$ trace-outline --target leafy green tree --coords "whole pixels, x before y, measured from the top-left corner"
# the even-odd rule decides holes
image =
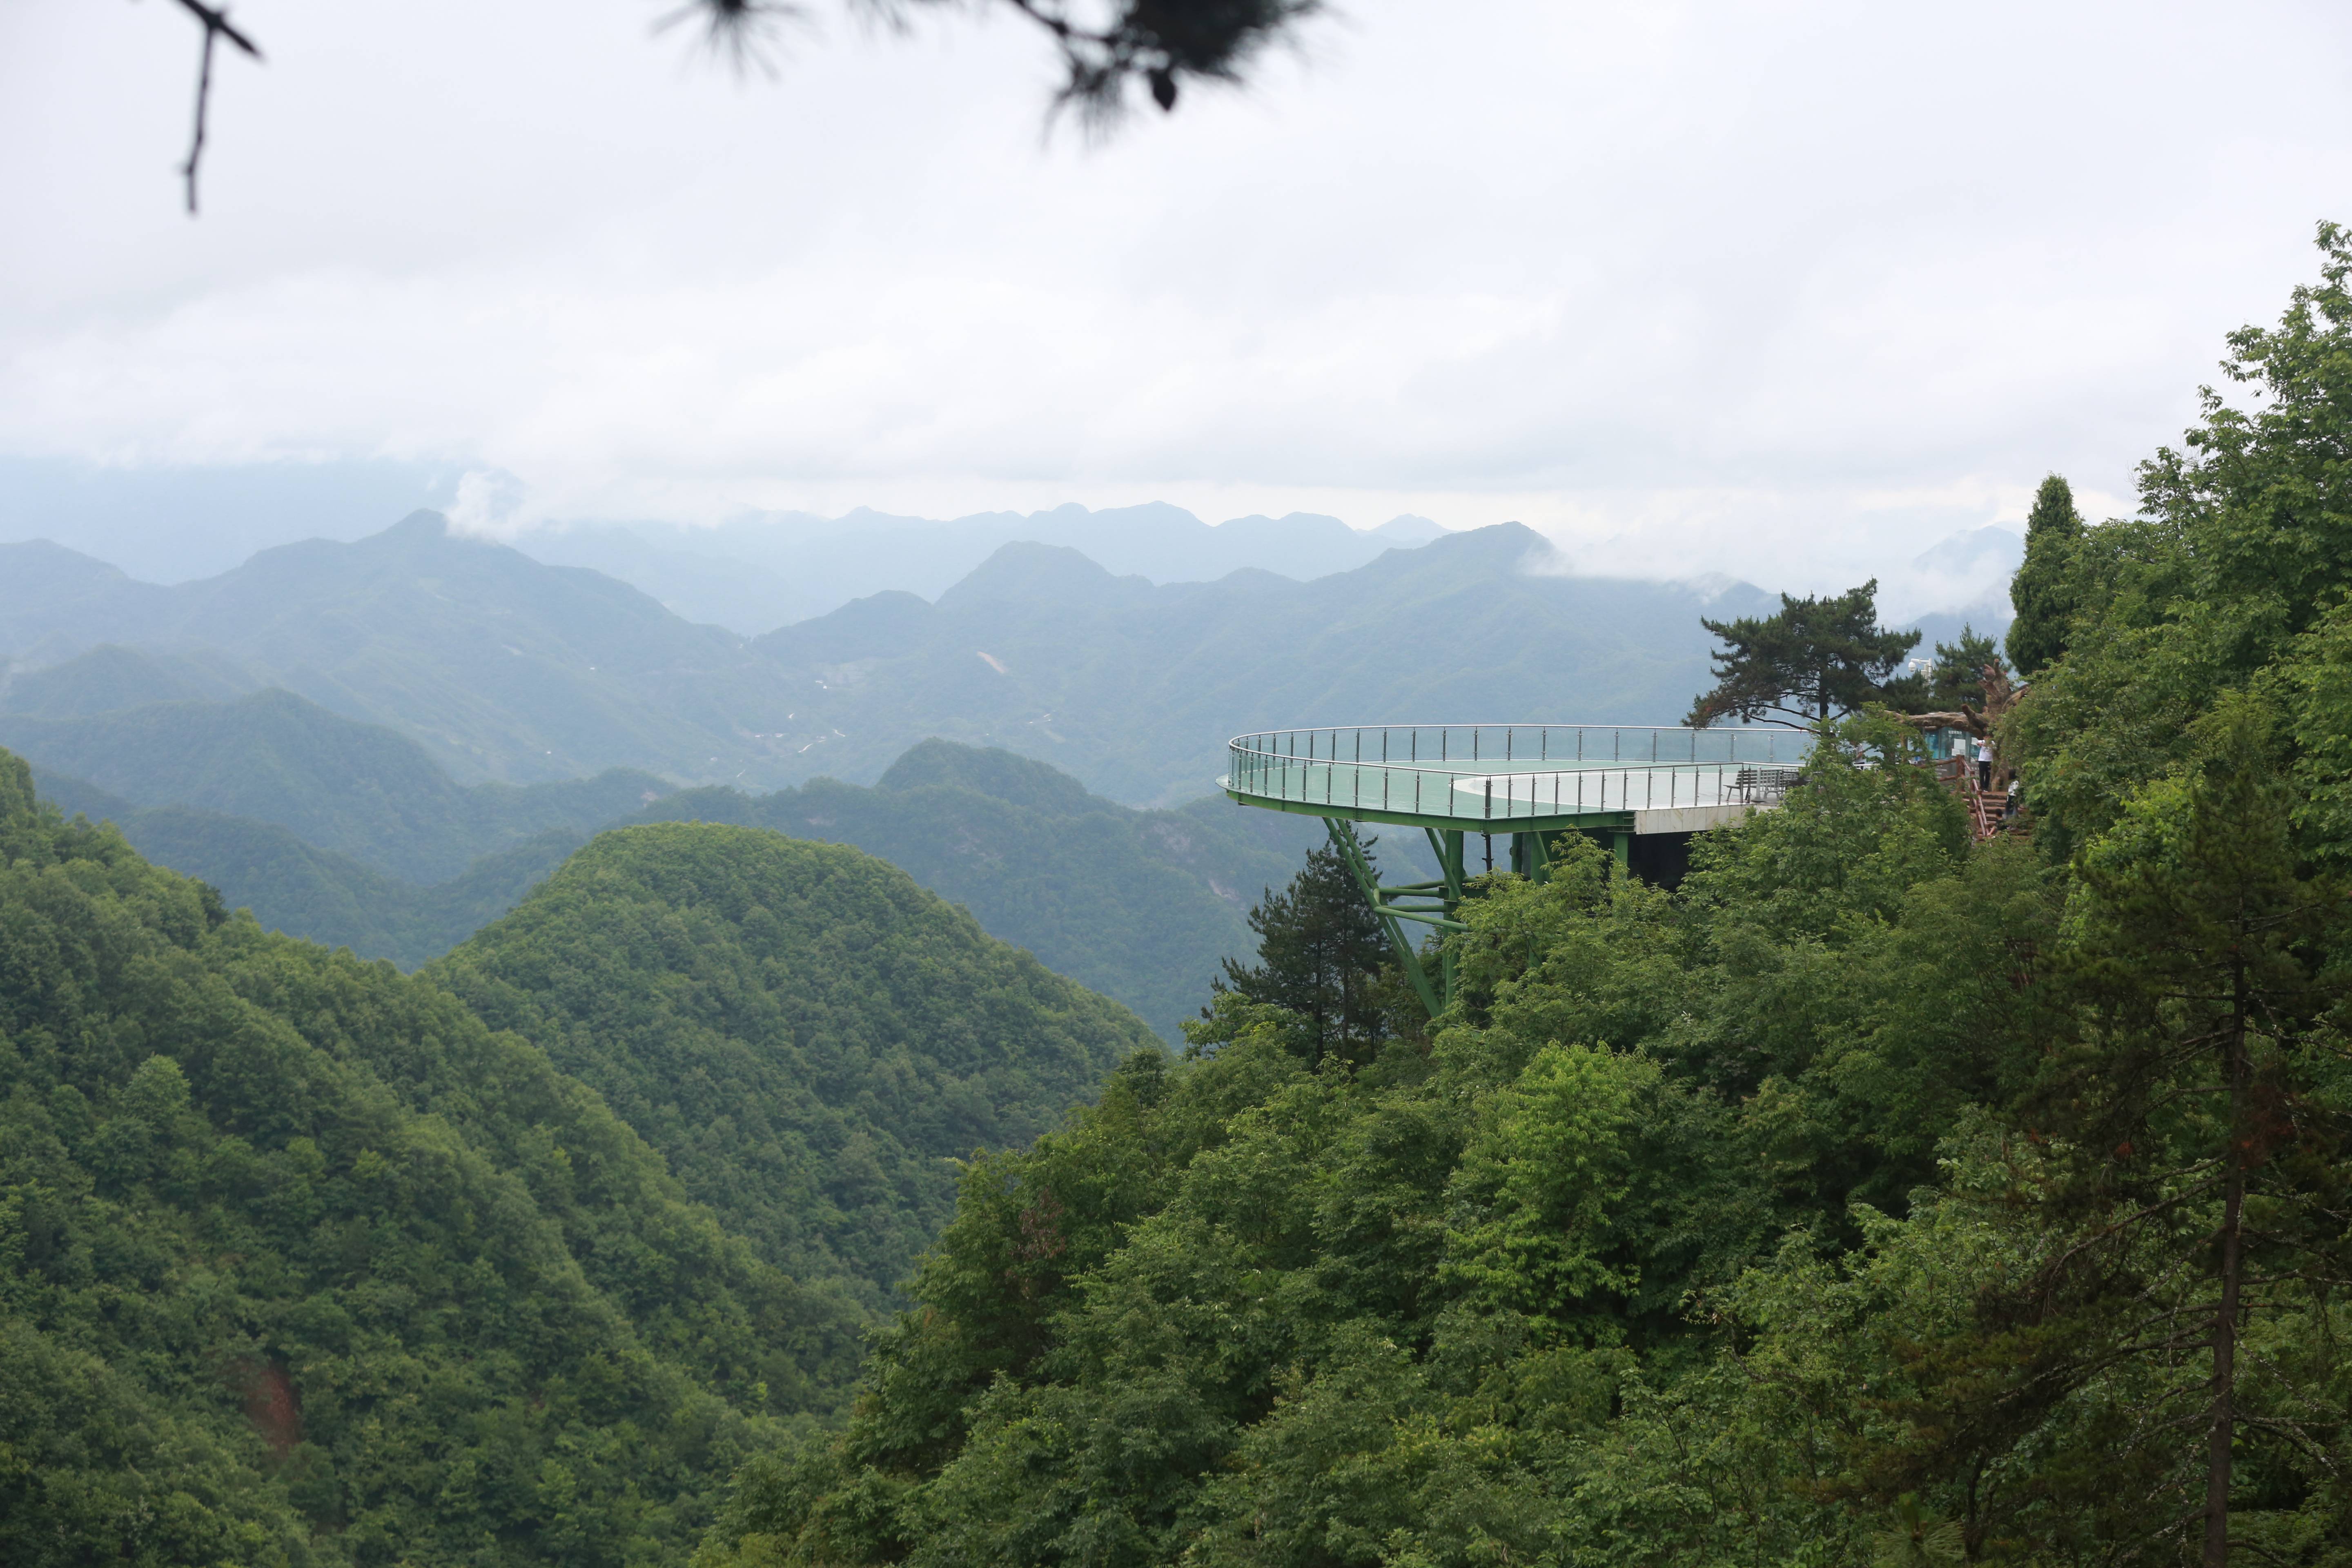
[[[1801,726],[1822,723],[1871,702],[1916,699],[1917,681],[1900,679],[1895,675],[1921,634],[1886,630],[1877,625],[1874,579],[1843,595],[1799,598],[1783,594],[1781,610],[1774,616],[1720,622],[1702,617],[1702,625],[1726,646],[1711,655],[1717,684],[1696,699],[1686,722],[1700,728],[1727,719]]]
[[[2297,288],[2277,324],[2231,332],[2224,375],[2258,394],[2242,409],[2207,390],[2200,420],[2178,447],[2164,447],[2140,467],[2140,515],[2083,532],[2074,548],[2074,629],[2064,659],[2042,672],[2016,716],[2010,752],[2021,763],[2037,811],[2036,839],[2059,861],[2104,828],[2144,780],[2189,758],[2196,722],[2228,693],[2254,684],[2305,687],[2301,710],[2314,716],[2332,710],[2298,671],[2308,657],[2331,664],[2324,626],[2352,578],[2352,492],[2346,491],[2341,450],[2352,429],[2352,235],[2336,224],[2321,225],[2319,282]],[[2291,767],[2326,734],[2305,726]],[[2325,768],[2302,775],[2315,789],[2326,782]]]
[[[1309,849],[1304,865],[1282,893],[1267,889],[1247,920],[1260,940],[1256,963],[1224,959],[1224,975],[1213,987],[1257,1004],[1286,1009],[1302,1021],[1301,1041],[1311,1063],[1329,1058],[1360,1062],[1374,1055],[1390,1034],[1396,996],[1397,962],[1352,872],[1335,847],[1326,845]]]
[[[2191,768],[2149,784],[2079,859],[2078,950],[2089,1016],[2077,1053],[2056,1059],[2042,1120],[2101,1157],[2070,1173],[2098,1217],[2076,1257],[2114,1263],[2105,1280],[2124,1331],[2103,1351],[2170,1360],[2187,1332],[2204,1352],[2199,1417],[2176,1423],[2204,1462],[2179,1466],[2201,1504],[2204,1563],[2214,1568],[2227,1561],[2237,1463],[2296,1471],[2308,1453],[2296,1443],[2331,1400],[2303,1384],[2316,1370],[2323,1385],[2343,1374],[2326,1355],[2317,1367],[2258,1366],[2245,1339],[2250,1318],[2294,1321],[2326,1301],[2312,1287],[2352,1269],[2352,1232],[2343,1208],[2352,1123],[2331,1093],[2340,1071],[2340,1044],[2324,1022],[2336,987],[2318,968],[2340,944],[2347,895],[2332,879],[2306,875],[2293,844],[2293,789],[2271,758],[2272,717],[2252,700],[2234,699],[2203,724],[2205,753]]]
[[[2011,583],[2011,598],[2015,616],[2005,639],[2010,660],[2021,674],[2032,677],[2056,661],[2065,653],[2078,601],[2072,581],[2076,546],[2085,531],[2067,481],[2054,472],[2042,481],[2028,517],[2024,559]]]

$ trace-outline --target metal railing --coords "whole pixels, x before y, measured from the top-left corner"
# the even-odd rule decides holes
[[[1259,732],[1232,739],[1225,787],[1238,795],[1312,806],[1402,813],[1470,823],[1732,805],[1773,805],[1801,773],[1814,739],[1810,732],[1786,730],[1496,724],[1342,726]]]

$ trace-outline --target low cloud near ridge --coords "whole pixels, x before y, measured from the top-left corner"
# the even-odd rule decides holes
[[[203,219],[184,218],[168,172],[184,130],[188,38],[152,7],[20,6],[0,58],[0,170],[21,244],[0,253],[0,456],[200,468],[370,458],[446,464],[486,476],[458,507],[488,527],[568,516],[709,521],[750,509],[943,514],[1165,500],[1207,517],[1316,510],[1365,526],[1409,510],[1458,528],[1517,518],[1553,535],[1582,569],[1677,576],[1717,570],[1781,589],[1838,588],[1988,522],[2016,526],[2042,472],[2067,471],[2094,517],[2129,510],[2132,465],[2188,422],[2230,328],[2273,317],[2313,267],[2309,231],[2352,187],[2352,26],[2323,5],[1990,5],[1952,14],[1843,4],[1438,6],[1360,0],[1247,95],[1204,98],[1097,146],[1039,132],[1049,72],[1026,30],[940,15],[901,41],[845,28],[794,47],[778,81],[732,80],[647,37],[642,7],[524,0],[488,10],[428,0],[381,16],[249,0],[238,19],[272,47],[267,68],[223,70]]]

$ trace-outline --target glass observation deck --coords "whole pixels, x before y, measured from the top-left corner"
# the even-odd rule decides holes
[[[1577,725],[1460,724],[1343,726],[1260,732],[1233,738],[1222,789],[1241,803],[1312,815],[1478,832],[1523,832],[1552,826],[1621,824],[1631,815],[1690,814],[1640,823],[1641,830],[1706,826],[1737,809],[1774,805],[1801,773],[1814,738],[1807,731],[1762,728],[1709,729]]]

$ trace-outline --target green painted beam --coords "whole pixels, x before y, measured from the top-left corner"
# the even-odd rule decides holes
[[[1486,832],[1488,818],[1435,814],[1286,800],[1229,789],[1223,792],[1236,803],[1258,808],[1336,819],[1422,827],[1433,831]],[[1631,832],[1635,814],[1631,809],[1604,812],[1492,819],[1495,831],[1557,833],[1562,831],[1620,828]]]
[[[1444,995],[1432,985],[1419,954],[1399,923],[1400,920],[1427,920],[1426,916],[1393,909],[1381,901],[1373,871],[1350,823],[1336,817],[1327,819],[1327,832],[1344,862],[1348,865],[1391,942],[1409,981],[1430,1016],[1436,1017],[1451,997],[1451,961],[1444,968]]]

